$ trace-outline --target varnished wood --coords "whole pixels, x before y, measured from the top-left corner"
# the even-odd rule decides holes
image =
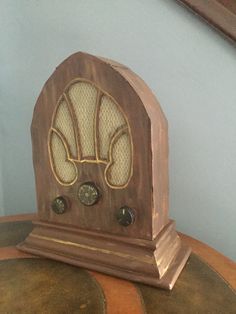
[[[194,253],[195,253],[204,260],[222,276],[235,290],[236,288],[236,263],[225,256],[219,252],[207,245],[187,235],[180,233],[179,234],[183,241],[191,247]]]
[[[35,258],[15,259],[0,261],[0,271],[1,275],[0,282],[0,291],[2,292],[0,296],[0,312],[3,313],[52,313],[91,313],[106,314],[106,305],[103,291],[98,282],[86,270],[80,269],[51,260]]]
[[[136,287],[131,283],[127,281],[115,278],[110,277],[96,272],[90,271],[89,273],[94,277],[101,287],[105,296],[106,300],[106,307],[107,313],[112,314],[121,314],[125,313],[134,314],[140,314],[144,313],[143,306],[138,292]],[[13,259],[38,258],[37,256],[30,254],[25,253],[18,250],[14,247],[5,247],[0,249],[0,261],[8,260]],[[119,302],[122,300],[127,300],[124,302]],[[119,296],[119,298],[116,297]]]
[[[122,278],[144,283],[171,290],[174,285],[190,254],[190,249],[186,246],[182,245],[180,240],[175,231],[175,225],[172,220],[160,233],[154,241],[133,239],[101,233],[97,233],[88,231],[78,230],[52,224],[40,222],[36,222],[36,226],[23,243],[18,245],[18,248],[30,253],[51,258],[78,266],[102,272]]]
[[[90,271],[89,273],[98,281],[102,288],[106,298],[107,306],[106,310],[108,314],[122,314],[126,313],[133,314],[144,314],[145,310],[137,287],[130,282],[121,279],[115,278],[101,274],[96,272]]]
[[[23,221],[30,220],[28,221],[36,220],[38,218],[36,213],[32,213],[34,214],[26,214],[14,215],[4,216],[0,216],[0,223],[3,222],[19,221]]]
[[[176,288],[170,293],[145,285],[132,283],[112,277],[75,268],[65,264],[46,259],[19,259],[0,261],[0,271],[1,275],[0,290],[5,292],[0,295],[1,309],[3,313],[65,313],[73,313],[77,312],[102,314],[145,313],[151,314],[166,313],[186,314],[191,313],[235,313],[236,299],[234,293],[221,278],[218,274],[211,270],[209,266],[193,254],[177,283]],[[105,305],[98,309],[97,303]]]
[[[76,53],[64,61],[55,71],[44,86],[36,104],[31,127],[33,151],[33,159],[36,181],[37,200],[40,220],[73,225],[77,227],[96,230],[133,237],[153,240],[168,221],[168,139],[167,122],[159,104],[150,90],[142,80],[129,69],[115,62],[83,53]],[[112,96],[121,107],[128,120],[132,132],[133,150],[133,163],[134,171],[127,189],[112,189],[104,182],[104,164],[99,164],[91,169],[87,164],[83,165],[81,176],[75,184],[65,187],[56,182],[52,172],[46,147],[49,132],[51,125],[51,119],[59,99],[67,85],[77,78],[82,78],[95,84]],[[103,199],[91,209],[79,203],[80,211],[75,210],[78,206],[77,190],[89,173],[91,177],[103,189]],[[114,219],[116,209],[125,205],[134,208],[137,214],[135,223],[128,228],[121,227]],[[70,195],[71,211],[60,216],[49,210],[52,200],[58,195]]]
[[[43,87],[35,106],[31,128],[38,211],[38,219],[35,223],[35,228],[18,248],[26,252],[32,253],[124,278],[168,289],[172,289],[190,254],[190,249],[182,243],[176,232],[174,223],[168,216],[169,199],[168,176],[168,125],[159,103],[144,81],[128,68],[114,61],[80,52],[74,54],[59,65]],[[95,151],[94,162],[91,155],[78,160],[72,158],[66,136],[56,129],[55,122],[56,113],[62,97],[69,93],[69,89],[72,84],[83,82],[91,85],[102,95],[108,96],[117,106],[125,121],[110,136],[108,163],[95,159],[99,151]],[[124,131],[129,139],[131,155],[131,165],[128,171],[128,182],[114,186],[108,183],[108,170],[113,164],[112,154],[113,144]],[[54,158],[52,154],[51,132],[55,132],[65,148],[65,163],[72,163],[76,172],[67,183],[57,176]],[[89,207],[78,200],[78,190],[84,182],[94,182],[101,195],[98,202]],[[133,223],[126,228],[116,220],[116,212],[125,206],[131,208],[135,217]],[[69,207],[59,216],[51,207],[52,201],[59,196],[66,197]],[[96,101],[97,107],[101,98],[98,93]],[[96,147],[97,134],[95,130],[94,138]],[[75,133],[79,138],[79,134],[74,128]],[[96,113],[92,120],[96,121]]]
[[[236,4],[235,0],[212,0],[208,1],[202,0],[177,0],[182,3],[195,12],[204,19],[211,25],[228,37],[228,38],[236,42]]]
[[[37,258],[37,256],[27,253],[20,251],[15,247],[9,246],[11,247],[6,247],[0,248],[0,260],[16,259],[21,258]]]
[[[235,290],[236,288],[236,263],[213,248],[207,245],[200,241],[189,236],[179,232],[180,237],[182,238],[183,242],[187,244],[191,247],[193,252],[199,256],[205,261],[221,275]],[[33,220],[37,218],[37,214],[21,214],[23,215],[10,216],[6,216],[0,217],[0,222],[16,221]],[[16,255],[11,255],[14,257],[21,253],[16,249],[11,248],[11,253],[13,250]]]
[[[143,307],[138,290],[133,284],[127,281],[111,277],[92,271],[89,272],[102,288],[106,302],[106,312],[110,314],[121,314],[126,313],[135,314],[144,313]],[[30,254],[20,251],[14,246],[4,246],[0,248],[0,261],[3,261],[15,259],[38,258],[38,256]],[[33,219],[37,218],[36,214],[23,214],[21,215],[9,216],[5,216],[1,217],[0,224],[0,231],[2,228],[2,224],[3,226],[6,222],[10,227],[9,223],[16,224],[19,222],[27,222]],[[19,228],[20,226],[23,235],[26,227],[19,223]],[[123,302],[120,302],[121,299],[127,301]],[[7,239],[7,236],[4,237]]]
[[[183,241],[191,247],[194,253],[198,254],[202,258],[212,267],[227,281],[236,289],[236,263],[213,248],[196,239],[193,238],[180,232],[178,232]],[[37,219],[37,214],[20,214],[22,215],[0,216],[0,222],[21,221],[28,221],[33,220],[33,221]],[[20,252],[17,249],[16,252]]]

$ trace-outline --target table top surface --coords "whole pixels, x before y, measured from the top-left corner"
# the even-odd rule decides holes
[[[44,258],[40,258],[19,251],[14,247],[25,238],[33,228],[32,222],[36,217],[35,215],[28,214],[0,218],[0,313],[92,313],[96,314],[103,313],[113,314],[117,313],[128,314],[149,313],[236,313],[236,264],[215,250],[197,240],[185,235],[180,234],[183,241],[192,247],[192,254],[172,291],[166,291],[145,285],[131,282]]]

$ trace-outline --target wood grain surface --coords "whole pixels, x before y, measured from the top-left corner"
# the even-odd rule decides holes
[[[236,263],[213,248],[189,236],[179,232],[179,234],[183,241],[191,247],[193,252],[205,261],[221,275],[235,290],[236,288]],[[23,215],[10,216],[6,216],[0,217],[0,222],[20,221],[29,220],[34,220],[37,218],[37,214],[21,214]],[[22,253],[14,248],[9,248],[5,250],[6,258],[9,251],[9,256],[22,256]]]
[[[78,52],[70,56],[59,65],[46,82],[36,102],[31,127],[33,161],[36,184],[37,204],[39,209],[38,214],[39,220],[48,222],[66,224],[80,228],[129,237],[153,240],[168,222],[168,127],[166,119],[160,105],[152,92],[142,79],[127,67],[114,61],[95,56],[82,52]],[[132,140],[132,153],[133,171],[127,187],[121,189],[108,187],[104,176],[105,166],[101,163],[80,163],[78,159],[73,161],[77,170],[80,174],[75,182],[70,185],[62,185],[55,178],[48,151],[50,144],[48,136],[52,127],[52,120],[60,97],[66,93],[67,89],[75,80],[82,80],[99,87],[100,91],[109,95],[116,101],[128,122]],[[101,194],[99,201],[90,208],[80,202],[78,211],[78,199],[77,195],[79,187],[86,181],[93,182],[98,186]],[[121,225],[114,219],[117,209],[127,205],[135,211],[135,222],[127,228]],[[62,215],[58,215],[50,210],[52,202],[57,196],[66,196],[71,207]]]
[[[44,85],[35,104],[31,127],[33,159],[36,187],[38,218],[33,231],[18,247],[22,251],[54,259],[101,272],[129,280],[153,285],[171,290],[187,261],[191,251],[187,245],[183,245],[175,229],[175,223],[169,219],[168,211],[169,205],[168,160],[168,123],[158,101],[149,87],[139,76],[126,66],[112,60],[82,52],[76,52],[59,64]],[[124,144],[124,149],[118,148],[120,158],[115,158],[116,145],[125,133],[130,141]],[[128,180],[113,182],[113,169],[117,169],[117,173],[128,175]],[[101,111],[108,112],[109,108],[103,101],[107,96],[117,108],[102,116]],[[100,155],[99,151],[102,146],[104,134],[108,134],[105,155]],[[90,97],[89,89],[93,87],[93,110],[89,103],[83,108]],[[63,213],[59,213],[57,209],[59,199],[64,205]],[[91,198],[93,194],[97,200],[91,204],[84,202],[86,198]],[[116,120],[121,114],[123,121],[118,125],[114,124],[112,117]],[[79,193],[86,185],[90,192]],[[63,172],[70,173],[69,179],[62,176]],[[83,143],[93,148],[86,151]],[[139,242],[146,239],[144,245]],[[136,242],[131,245],[132,238]],[[56,146],[57,140],[61,147]],[[108,125],[113,125],[111,131]],[[126,156],[131,162],[126,162]],[[119,220],[119,214],[124,221]],[[114,237],[119,236],[118,242]],[[88,124],[82,124],[86,120]],[[101,131],[105,127],[106,132]]]
[[[76,313],[91,313],[92,308],[99,314],[154,314],[173,313],[177,314],[202,313],[207,309],[209,313],[221,313],[234,314],[236,307],[236,295],[230,286],[235,288],[236,268],[235,263],[208,246],[184,234],[180,234],[183,241],[192,246],[194,252],[191,256],[176,284],[174,290],[170,292],[142,284],[137,284],[93,271],[89,271],[66,264],[24,253],[16,249],[14,245],[18,243],[18,238],[22,239],[33,227],[29,219],[35,218],[34,215],[20,215],[8,217],[1,217],[0,228],[0,237],[4,234],[5,243],[13,243],[10,247],[6,247],[3,242],[0,248],[0,288],[0,298],[1,310],[5,313],[40,313],[44,312],[57,313],[71,312]],[[22,235],[18,232],[16,226],[18,222]]]
[[[230,40],[236,41],[236,0],[207,0],[209,1],[203,0],[177,0],[180,2],[204,19],[211,25],[228,37]]]
[[[235,290],[236,288],[236,263],[219,252],[207,245],[187,235],[180,233],[179,234],[180,236],[184,242],[190,246],[195,254],[196,254],[200,257],[205,261],[221,275]]]

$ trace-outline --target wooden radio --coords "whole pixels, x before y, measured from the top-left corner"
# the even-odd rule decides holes
[[[35,107],[31,129],[33,150],[33,161],[35,173],[38,209],[38,220],[34,222],[34,228],[25,241],[17,247],[21,250],[123,278],[165,288],[171,290],[190,254],[190,249],[182,244],[175,230],[174,221],[168,219],[168,137],[167,122],[159,104],[149,88],[140,78],[125,66],[110,60],[79,52],[71,56],[58,66],[41,91]]]

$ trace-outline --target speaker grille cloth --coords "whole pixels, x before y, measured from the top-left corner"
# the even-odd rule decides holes
[[[73,125],[72,119],[66,101],[62,99],[58,107],[54,124],[54,128],[55,126],[64,136],[69,146],[69,149],[71,153],[74,158],[77,158],[76,140],[75,139]]]
[[[96,104],[97,92],[96,88],[92,85],[88,83],[84,82],[80,82],[72,85],[69,91],[69,96],[73,104],[79,128],[80,141],[82,150],[82,157],[90,156],[95,156],[94,137],[94,120],[95,110]]]
[[[118,139],[113,146],[112,155],[113,161],[114,163],[110,169],[108,176],[109,180],[109,183],[115,186],[121,186],[127,183],[128,180],[130,175],[131,163],[131,147],[129,137],[127,133],[121,135]]]
[[[70,85],[58,105],[52,127],[61,133],[65,142],[65,146],[57,133],[53,131],[51,133],[51,140],[50,151],[54,172],[61,183],[69,184],[76,179],[77,173],[74,164],[67,159],[68,157],[76,162],[86,161],[87,156],[92,161],[96,163],[102,160],[107,162],[107,167],[105,173],[108,184],[112,187],[120,187],[125,185],[129,180],[131,172],[132,164],[131,136],[129,132],[128,123],[122,111],[112,98],[100,91],[101,97],[99,96],[97,88],[92,84],[82,81],[78,81]],[[118,132],[127,129],[117,140]],[[78,132],[78,144],[74,133]],[[65,147],[69,150],[69,157],[67,154]],[[111,146],[112,140],[114,143],[112,148]],[[74,114],[73,120],[71,114]]]
[[[108,158],[108,154],[110,142],[112,137],[117,129],[122,126],[126,124],[126,122],[123,116],[117,106],[111,98],[107,96],[103,96],[101,102],[101,104],[99,114],[99,145],[100,157],[103,158],[107,159]]]
[[[69,184],[73,182],[75,180],[76,176],[76,169],[73,163],[67,160],[67,155],[66,150],[63,143],[58,135],[54,132],[52,132],[51,135],[51,146],[53,161],[53,167],[59,181],[63,183]]]

